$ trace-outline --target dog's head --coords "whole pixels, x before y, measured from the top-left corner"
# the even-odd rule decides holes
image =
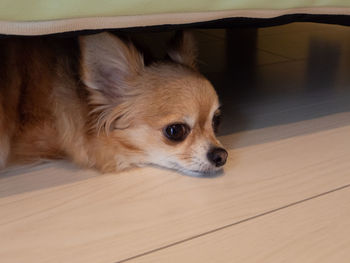
[[[186,32],[176,36],[168,52],[171,61],[155,63],[148,66],[144,65],[142,56],[131,43],[126,43],[115,36],[107,33],[81,37],[80,41],[82,52],[82,78],[84,83],[90,91],[90,102],[94,119],[93,128],[97,131],[96,135],[102,137],[116,150],[116,160],[120,166],[152,164],[185,172],[205,173],[216,172],[226,163],[227,153],[216,138],[215,133],[220,120],[220,113],[218,97],[210,82],[196,70],[196,51],[192,36]]]

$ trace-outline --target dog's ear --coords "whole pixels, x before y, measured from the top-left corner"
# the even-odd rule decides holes
[[[143,70],[144,66],[143,57],[130,42],[127,44],[117,37],[109,33],[102,33],[79,37],[79,39],[81,50],[81,67],[82,79],[85,85],[91,89],[92,93],[103,95],[101,96],[95,96],[95,99],[101,100],[105,100],[104,103],[117,102],[121,97],[125,96],[127,92],[131,92],[130,85],[130,81]]]
[[[191,32],[187,31],[177,31],[173,39],[171,40],[168,51],[168,54],[171,59],[176,62],[187,66],[191,68],[196,69],[196,61],[198,52],[194,37]]]

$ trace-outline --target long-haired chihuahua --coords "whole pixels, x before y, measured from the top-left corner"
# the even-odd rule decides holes
[[[216,92],[208,80],[199,73],[196,67],[196,48],[191,33],[185,32],[175,36],[167,52],[170,59],[156,62],[146,66],[142,55],[130,41],[124,41],[111,33],[102,33],[71,38],[36,37],[32,38],[12,38],[0,40],[0,168],[14,163],[45,159],[67,158],[80,166],[95,168],[102,172],[115,172],[131,167],[151,164],[188,173],[211,173],[220,170],[227,160],[227,153],[215,136],[220,119],[219,101]]]

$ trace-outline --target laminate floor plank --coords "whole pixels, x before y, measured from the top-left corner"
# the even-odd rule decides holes
[[[332,262],[343,263],[349,262],[350,254],[350,207],[347,203],[350,199],[350,187],[341,190],[329,193],[319,197],[273,213],[256,218],[252,220],[217,231],[174,246],[170,247],[127,261],[131,263],[164,262],[189,262],[193,263],[214,262],[218,263],[234,262],[238,263],[273,262],[287,262],[328,263]]]
[[[229,150],[230,158],[223,175],[212,178],[199,178],[179,175],[178,173],[154,168],[145,168],[132,170],[118,174],[97,175],[90,171],[79,170],[63,162],[44,166],[41,171],[38,166],[34,171],[1,177],[0,222],[0,258],[5,262],[115,262],[207,232],[328,191],[350,183],[350,142],[347,138],[350,133],[350,125],[341,127]],[[58,182],[56,185],[28,186],[31,182],[27,178],[43,177],[45,173],[48,181]],[[301,129],[298,125],[291,124],[290,129]],[[308,120],[307,125],[313,125],[313,120]],[[265,129],[259,129],[262,137]],[[325,118],[328,124],[332,118]],[[338,118],[335,114],[334,119],[336,124]],[[255,140],[255,132],[250,139]],[[271,135],[270,128],[265,131]],[[63,174],[63,180],[58,177]],[[73,181],[70,176],[76,177]]]

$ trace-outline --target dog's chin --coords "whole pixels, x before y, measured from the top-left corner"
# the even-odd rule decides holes
[[[209,167],[206,169],[200,169],[196,170],[196,169],[187,168],[183,166],[176,163],[172,163],[169,165],[155,165],[163,168],[175,171],[187,176],[196,177],[215,177],[219,176],[223,174],[223,168]]]
[[[223,173],[223,169],[221,168],[222,169],[210,170],[201,171],[199,170],[180,170],[178,171],[185,175],[195,177],[214,177],[221,176]]]

